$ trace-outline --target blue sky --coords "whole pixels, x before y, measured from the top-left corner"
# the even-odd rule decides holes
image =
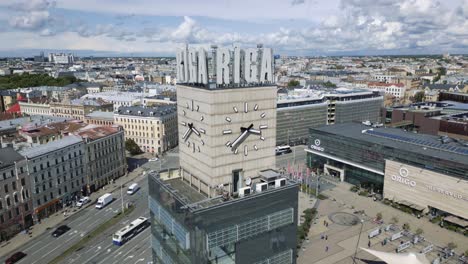
[[[269,0],[0,0],[0,55],[26,50],[65,50],[94,52],[106,52],[128,54],[174,55],[174,51],[185,43],[207,46],[213,44],[229,46],[236,42],[249,47],[259,43],[274,48],[275,53],[298,55],[357,54],[467,53],[468,49],[468,0]]]

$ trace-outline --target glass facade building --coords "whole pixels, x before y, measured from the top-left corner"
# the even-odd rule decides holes
[[[269,188],[265,191],[248,195],[240,198],[223,199],[223,197],[208,198],[178,177],[162,178],[159,174],[153,173],[148,176],[149,186],[149,203],[151,223],[153,263],[175,263],[179,264],[204,263],[270,263],[283,264],[296,263],[297,197],[298,188],[296,184],[288,183],[284,186],[276,188]]]
[[[309,128],[317,128],[326,125],[331,125],[354,121],[363,121],[380,122],[380,111],[383,104],[383,98],[379,93],[368,91],[352,90],[345,92],[339,92],[323,95],[318,98],[303,98],[285,99],[277,101],[277,132],[276,145],[282,145],[286,144],[291,145],[304,144],[309,142]]]
[[[313,171],[330,174],[352,184],[370,187],[375,191],[380,193],[383,189],[385,170],[385,160],[392,160],[423,169],[462,179],[468,180],[468,148],[457,142],[444,143],[436,136],[417,134],[391,128],[373,128],[357,123],[346,123],[314,129],[310,129],[309,141],[312,142],[307,151],[307,164]]]

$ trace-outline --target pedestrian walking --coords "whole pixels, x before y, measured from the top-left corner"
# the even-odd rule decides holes
[[[371,241],[369,240],[368,244],[368,248],[372,247],[371,246]]]
[[[325,240],[328,240],[328,235],[325,235]]]
[[[321,235],[321,239],[323,240],[324,239],[324,235],[322,233]]]
[[[328,252],[329,249],[328,244],[325,248],[325,252]]]

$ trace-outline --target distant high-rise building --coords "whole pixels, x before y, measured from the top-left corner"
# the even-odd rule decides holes
[[[41,52],[39,56],[34,56],[34,62],[43,62],[45,61],[44,52]]]
[[[69,54],[61,53],[49,53],[48,60],[50,63],[61,64],[73,64],[74,62],[74,55],[70,53]]]
[[[276,87],[272,82],[272,50],[261,47],[242,50],[236,46],[234,50],[213,47],[212,57],[208,58],[205,50],[186,49],[178,54],[178,84],[177,91],[178,101],[179,143],[180,169],[172,171],[163,171],[149,175],[149,203],[152,227],[152,246],[154,263],[296,263],[296,243],[298,192],[297,184],[288,180],[275,170],[276,122]],[[197,59],[197,64],[189,63]],[[241,73],[241,69],[251,69]]]

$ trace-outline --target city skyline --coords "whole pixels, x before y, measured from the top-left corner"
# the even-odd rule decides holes
[[[326,2],[309,0],[237,2],[223,1],[215,5],[207,1],[188,2],[184,1],[173,1],[169,3],[141,0],[131,3],[123,1],[110,1],[103,3],[89,0],[81,1],[70,0],[64,1],[40,0],[26,1],[9,0],[0,2],[0,40],[0,56],[29,56],[41,49],[74,52],[84,55],[111,55],[173,56],[176,49],[186,43],[204,46],[215,44],[227,46],[237,43],[248,46],[262,43],[272,47],[278,55],[378,55],[468,53],[468,0],[456,0],[440,2],[428,0],[343,1],[335,0]]]

